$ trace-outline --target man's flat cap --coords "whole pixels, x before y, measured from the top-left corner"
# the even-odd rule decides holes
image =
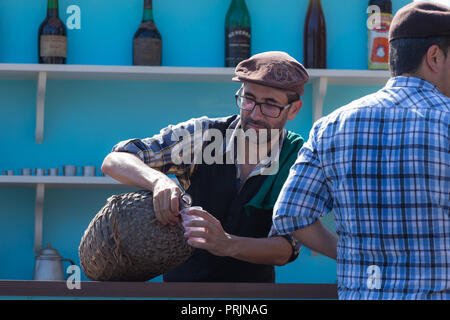
[[[304,92],[304,85],[309,81],[309,76],[304,66],[285,52],[277,51],[259,53],[246,60],[240,62],[235,69],[235,77],[231,80],[241,82],[250,82],[287,91],[291,91],[297,93],[301,96]]]
[[[404,38],[424,38],[436,36],[450,36],[450,7],[442,4],[426,2],[413,2],[401,8],[394,17],[391,24],[390,29],[389,41]]]

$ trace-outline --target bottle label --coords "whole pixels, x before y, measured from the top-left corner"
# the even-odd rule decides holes
[[[251,49],[250,42],[251,44],[251,31],[249,27],[226,27],[226,67],[234,67],[241,61],[246,59],[250,57]]]
[[[67,37],[59,35],[40,35],[40,57],[62,57],[67,58]]]
[[[392,14],[382,13],[381,16],[380,23],[374,26],[372,30],[369,29],[368,34],[368,55],[369,53],[368,61],[369,69],[389,70],[389,32],[390,26],[392,19]]]
[[[133,64],[136,65],[159,66],[161,65],[162,42],[160,39],[152,38],[137,38],[133,40],[133,46],[134,50],[133,57]]]

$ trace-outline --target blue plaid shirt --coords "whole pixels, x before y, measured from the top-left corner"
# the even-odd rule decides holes
[[[374,94],[361,98],[317,121],[311,131],[309,139],[303,146],[275,205],[273,233],[278,234],[292,233],[313,223],[319,218],[333,209],[339,238],[337,250],[337,271],[339,299],[450,299],[450,133],[450,99],[442,94],[432,83],[413,77],[396,77],[390,79],[384,88]]]

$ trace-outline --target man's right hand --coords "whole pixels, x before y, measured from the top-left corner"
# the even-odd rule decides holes
[[[164,174],[146,165],[140,158],[133,154],[125,152],[111,152],[105,159],[102,165],[102,172],[125,184],[135,186],[149,190],[153,192],[153,204],[156,217],[159,221],[165,225],[169,223],[174,224],[180,221],[179,212],[179,197],[182,193],[181,188],[172,180]]]
[[[180,221],[179,208],[179,198],[182,193],[181,188],[173,181],[168,177],[163,177],[158,179],[154,186],[153,191],[153,204],[156,218],[163,224],[165,225],[169,224],[174,225]]]

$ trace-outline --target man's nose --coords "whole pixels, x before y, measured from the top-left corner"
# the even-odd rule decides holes
[[[263,116],[261,109],[261,105],[257,103],[252,111],[251,110],[250,117],[255,120],[264,118],[264,114]]]

